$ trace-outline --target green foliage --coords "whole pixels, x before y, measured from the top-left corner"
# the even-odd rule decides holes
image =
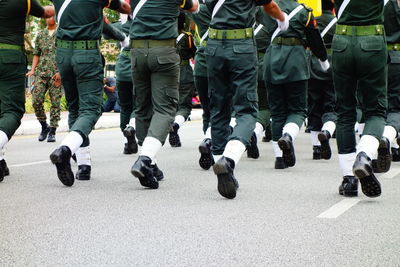
[[[29,92],[27,95],[26,93],[26,98],[25,107],[26,113],[34,113],[34,110],[32,104],[32,96]],[[49,97],[47,93],[45,99],[44,104],[44,108],[46,112],[50,112],[51,102]],[[67,105],[66,100],[64,94],[61,99],[61,111],[67,111]]]

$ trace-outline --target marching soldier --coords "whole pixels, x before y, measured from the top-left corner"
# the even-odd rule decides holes
[[[179,7],[194,13],[198,11],[199,5],[197,0],[155,0],[147,1],[130,0],[133,11],[132,18],[132,25],[130,30],[131,48],[132,73],[136,96],[136,132],[139,144],[143,145],[138,158],[131,168],[131,173],[138,178],[142,186],[157,189],[159,185],[157,178],[156,155],[164,143],[176,113],[178,101],[179,73],[179,65],[180,59],[176,49],[176,38],[178,37],[177,18],[179,14]]]
[[[56,165],[58,178],[65,186],[73,186],[74,178],[70,163],[71,155],[76,154],[78,166],[77,178],[81,180],[89,180],[91,171],[89,147],[89,135],[101,114],[104,74],[101,54],[99,48],[99,40],[102,34],[103,8],[107,7],[127,14],[131,11],[129,4],[115,0],[78,1],[58,0],[53,0],[56,9],[58,25],[56,45],[57,46],[56,59],[67,101],[69,113],[69,125],[70,131],[61,144],[50,156],[52,163]]]
[[[177,48],[181,59],[180,62],[180,71],[179,94],[178,106],[177,111],[174,122],[171,127],[169,134],[169,142],[172,147],[180,147],[181,143],[180,138],[178,132],[179,129],[187,119],[191,113],[192,107],[192,97],[194,93],[195,89],[194,83],[193,70],[190,64],[190,60],[194,57],[196,51],[196,47],[194,43],[194,39],[190,32],[185,32],[185,28],[189,28],[185,24],[186,18],[185,14],[182,10],[178,19],[178,31],[180,34],[177,39]]]
[[[62,89],[55,59],[55,39],[57,26],[54,17],[46,19],[47,28],[41,31],[36,38],[35,43],[34,56],[31,71],[26,74],[26,76],[30,76],[35,75],[34,89],[32,92],[32,102],[36,116],[42,127],[38,140],[43,141],[47,138],[47,142],[56,142],[55,135],[60,117],[61,108],[60,103],[62,95]],[[48,91],[51,100],[50,117],[50,127],[46,121],[46,116],[43,105],[44,104],[45,96]]]
[[[336,97],[333,82],[332,72],[330,68],[327,72],[322,70],[317,58],[313,55],[311,55],[310,73],[311,77],[308,86],[308,128],[311,132],[311,140],[313,147],[313,159],[316,160],[323,159],[327,160],[331,158],[332,153],[329,141],[336,129],[336,121],[337,117],[335,109],[336,105]],[[322,32],[325,46],[327,47],[328,57],[331,63],[331,44],[335,30],[334,26],[329,29],[327,28],[329,24],[335,17],[333,13],[333,2],[330,0],[322,0],[322,15],[316,18],[318,27]]]
[[[400,161],[400,155],[399,146],[396,141],[396,138],[400,129],[400,2],[396,0],[391,0],[385,5],[384,18],[384,24],[389,55],[390,59],[390,63],[388,67],[388,93],[387,100],[388,98],[387,123],[384,129],[383,136],[387,141],[391,143],[391,152],[393,161]],[[379,166],[381,171],[385,171],[389,168],[385,166]]]
[[[189,14],[197,26],[197,32],[200,42],[199,42],[195,56],[194,77],[195,86],[198,93],[203,111],[202,117],[203,121],[203,127],[202,129],[205,136],[204,140],[199,144],[199,151],[201,155],[199,161],[199,166],[207,171],[214,163],[211,148],[212,145],[211,136],[210,118],[208,80],[206,58],[204,51],[208,37],[207,31],[211,20],[211,13],[205,4],[200,4],[200,9],[198,13],[194,14]]]
[[[381,187],[373,172],[371,160],[375,156],[380,143],[385,124],[387,103],[387,52],[383,22],[384,1],[377,0],[351,1],[335,0],[335,6],[338,22],[332,45],[333,78],[337,97],[337,111],[338,115],[337,126],[337,142],[339,153],[339,160],[343,175],[343,180],[339,190],[340,194],[346,196],[355,196],[358,192],[358,181],[360,181],[363,193],[369,197],[378,197],[381,193]],[[357,87],[362,97],[362,104],[365,121],[365,127],[357,148],[354,129],[356,121],[356,111],[357,99],[356,95]],[[381,152],[385,150],[386,142],[381,142]],[[385,158],[385,154],[381,154],[381,158]]]
[[[0,1],[0,103],[1,101],[0,123],[0,182],[10,173],[2,151],[13,135],[21,123],[21,120],[25,111],[25,87],[26,57],[24,51],[24,36],[27,16],[30,15],[47,18],[54,16],[54,8],[49,6],[41,7],[37,0],[11,0],[7,1]]]
[[[257,100],[257,51],[254,40],[253,28],[257,5],[263,5],[266,12],[278,20],[281,29],[286,30],[288,26],[287,16],[280,10],[276,3],[270,0],[253,0],[249,1],[235,0],[229,1],[215,0],[206,3],[212,14],[207,43],[205,52],[206,56],[210,96],[212,147],[215,162],[213,169],[218,178],[218,190],[221,195],[230,199],[235,198],[238,187],[238,183],[234,176],[234,168],[238,163],[250,140],[255,127],[258,109]],[[232,111],[234,111],[236,119],[236,125],[231,133],[229,127]]]
[[[284,12],[292,14],[292,19],[288,31],[280,33],[276,29],[272,36],[271,43],[264,58],[265,70],[265,77],[271,113],[272,123],[273,147],[276,159],[275,162],[275,169],[282,169],[294,166],[296,161],[295,153],[293,143],[297,136],[306,116],[308,79],[310,78],[310,72],[305,47],[309,46],[311,50],[318,59],[321,66],[325,72],[329,67],[329,63],[327,60],[327,53],[311,10],[293,0],[281,0],[277,2]],[[268,23],[268,27],[277,28],[273,23]],[[305,38],[308,42],[303,42]]]

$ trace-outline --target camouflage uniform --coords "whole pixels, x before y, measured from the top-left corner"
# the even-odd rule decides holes
[[[41,122],[46,122],[46,116],[43,105],[46,93],[48,90],[51,101],[50,118],[50,126],[56,128],[58,127],[58,123],[60,119],[60,101],[62,94],[62,86],[58,87],[55,86],[55,81],[51,78],[58,72],[55,59],[55,39],[56,33],[55,31],[51,37],[47,28],[39,33],[35,41],[35,46],[34,55],[40,56],[40,60],[38,65],[35,70],[35,78],[34,89],[32,92],[32,103],[37,119]]]

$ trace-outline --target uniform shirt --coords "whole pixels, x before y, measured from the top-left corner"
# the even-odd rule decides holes
[[[221,7],[215,15],[211,22],[210,27],[214,29],[239,29],[250,28],[254,26],[255,20],[255,14],[257,10],[256,5],[264,5],[269,3],[273,0],[227,0]],[[207,0],[206,3],[212,15],[212,12],[218,0]]]
[[[27,0],[0,0],[0,43],[10,44],[24,46],[24,37],[26,21],[26,15],[28,11]],[[37,0],[31,0],[31,6],[29,14],[38,17],[42,17],[44,14],[44,9],[40,5]]]
[[[119,9],[121,5],[120,0],[72,0],[63,13],[58,24],[57,39],[68,40],[99,40],[102,34],[103,14],[103,8],[108,7],[115,10]],[[52,0],[55,7],[57,16],[59,16],[60,9],[65,0]]]
[[[40,31],[37,36],[35,40],[35,48],[33,54],[39,56],[40,60],[38,65],[35,70],[35,76],[46,77],[53,77],[56,72],[57,72],[57,68],[55,58],[55,52],[56,48],[55,45],[55,41],[56,31],[50,36],[48,29],[43,29],[45,30]]]
[[[265,19],[264,10],[260,7],[259,7],[256,14],[256,21],[259,22],[253,29],[257,29],[260,24],[264,26],[258,31],[258,32],[255,36],[256,41],[257,51],[261,53],[265,53],[270,44],[270,39],[271,35],[268,31],[268,27],[265,27],[266,23],[268,23]]]
[[[130,53],[130,49],[128,48],[124,48],[118,56],[115,68],[115,72],[117,81],[132,82],[131,60]],[[129,18],[123,25],[119,22],[112,24],[112,25],[120,31],[127,35],[129,35],[130,26],[132,21]]]
[[[359,26],[362,25],[372,25],[383,24],[383,8],[384,0],[351,0],[350,2],[344,10],[341,16],[338,21],[338,24]],[[340,7],[345,0],[336,0],[335,3],[336,14],[338,14]]]
[[[151,39],[156,40],[175,39],[178,35],[177,20],[179,13],[179,7],[189,11],[193,6],[192,0],[148,0],[141,8],[134,19],[130,31],[130,39],[134,39],[138,40],[143,39]],[[130,0],[132,15],[139,2],[139,0]]]

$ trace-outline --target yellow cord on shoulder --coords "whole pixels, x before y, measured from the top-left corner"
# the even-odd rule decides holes
[[[186,0],[183,0],[181,6],[180,4],[180,8],[184,8],[186,4]]]
[[[109,8],[111,4],[111,1],[113,0],[108,0],[108,6],[107,4],[106,8]]]
[[[313,12],[309,11],[308,19],[306,25],[304,26],[308,27],[309,24],[311,19],[312,13]]]
[[[30,13],[31,7],[31,0],[27,0],[27,11],[26,15],[27,17]]]

